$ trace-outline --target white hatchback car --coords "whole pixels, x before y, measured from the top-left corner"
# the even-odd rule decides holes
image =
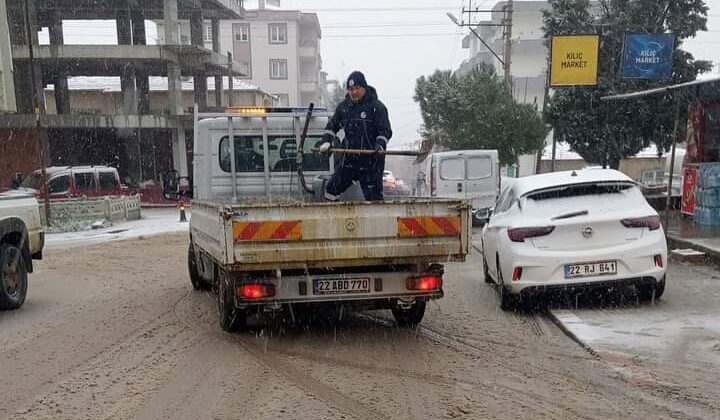
[[[647,202],[635,182],[621,172],[602,169],[591,169],[544,174],[519,178],[501,194],[491,218],[482,231],[483,260],[486,282],[497,282],[502,309],[508,309],[535,293],[582,289],[593,287],[606,288],[623,284],[635,285],[642,300],[658,298],[664,293],[667,258],[666,240],[658,214]]]

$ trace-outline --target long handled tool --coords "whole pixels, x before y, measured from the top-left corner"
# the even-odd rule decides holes
[[[374,150],[362,149],[352,149],[334,148],[330,148],[326,153],[332,153],[354,155],[374,155],[397,156],[419,156],[425,153],[424,152],[418,151],[389,150],[387,150],[380,152]],[[313,148],[312,151],[317,153],[321,152],[319,148]]]

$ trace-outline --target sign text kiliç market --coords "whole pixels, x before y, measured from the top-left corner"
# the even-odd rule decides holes
[[[563,69],[580,68],[584,68],[588,66],[588,61],[583,58],[584,54],[581,52],[567,52],[565,58],[561,63],[561,68]]]

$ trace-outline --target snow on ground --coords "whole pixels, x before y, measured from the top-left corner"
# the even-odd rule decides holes
[[[669,280],[665,294],[658,302],[638,305],[631,301],[619,305],[581,306],[577,309],[568,308],[552,309],[553,313],[566,328],[585,344],[597,351],[617,352],[660,360],[693,364],[710,364],[720,369],[720,273],[709,267],[684,264],[671,264],[669,274]]]
[[[46,249],[54,249],[71,247],[134,238],[174,232],[188,232],[188,222],[179,222],[179,211],[174,208],[170,209],[160,208],[158,209],[142,209],[142,219],[116,223],[112,226],[104,228],[73,232],[49,234],[46,237]],[[190,216],[189,210],[187,214],[188,220]]]

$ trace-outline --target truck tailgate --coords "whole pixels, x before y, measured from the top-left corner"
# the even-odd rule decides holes
[[[444,199],[408,199],[399,201],[334,203],[304,203],[273,205],[226,205],[222,210],[227,248],[228,263],[249,269],[276,268],[296,268],[408,263],[431,260],[438,262],[464,260],[470,245],[470,206],[462,200]]]

